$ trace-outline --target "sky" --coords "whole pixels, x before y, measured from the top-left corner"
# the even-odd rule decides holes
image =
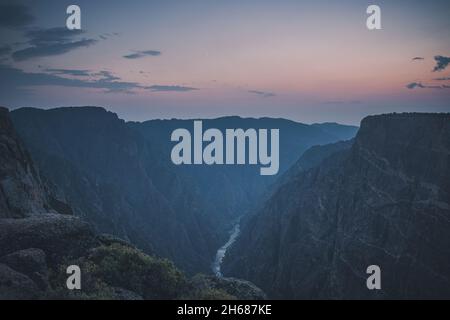
[[[122,119],[138,121],[157,118],[208,118],[229,115],[282,117],[307,123],[328,122],[358,124],[365,115],[393,112],[450,112],[450,0],[418,1],[414,0],[378,1],[345,0],[341,1],[261,0],[211,0],[155,1],[144,0],[48,1],[0,1],[0,104],[11,109],[22,107],[38,107],[43,108],[90,105],[102,106],[117,113]],[[67,30],[66,25],[66,7],[76,3],[81,9],[81,30]],[[371,3],[381,7],[381,30],[368,30],[366,9]]]

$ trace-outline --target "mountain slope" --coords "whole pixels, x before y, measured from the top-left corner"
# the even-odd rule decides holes
[[[259,166],[231,166],[227,165],[217,166],[198,165],[182,166],[176,166],[171,163],[170,158],[171,147],[175,144],[170,142],[170,136],[173,130],[180,128],[185,128],[192,130],[194,120],[151,120],[140,123],[128,123],[128,125],[142,134],[152,145],[159,146],[161,151],[160,160],[169,164],[177,175],[181,177],[184,184],[190,184],[192,189],[196,191],[202,199],[207,211],[214,216],[220,225],[224,226],[226,231],[230,228],[230,224],[236,217],[244,215],[254,208],[268,187],[288,168],[292,165],[305,150],[314,145],[320,145],[350,139],[356,134],[357,128],[353,126],[321,124],[308,125],[284,119],[268,118],[243,118],[234,116],[212,119],[203,119],[202,122],[204,131],[210,128],[217,128],[223,132],[227,129],[241,128],[245,130],[250,128],[259,129],[272,129],[276,128],[280,130],[280,169],[278,175],[272,176],[261,176],[259,172]]]
[[[0,107],[0,218],[18,218],[48,211],[48,200],[42,184],[29,155],[20,141],[16,134],[9,116],[9,112],[6,108]]]
[[[450,298],[450,114],[393,114],[368,117],[363,120],[354,143],[350,149],[338,152],[325,159],[320,165],[292,177],[276,191],[260,212],[244,226],[241,236],[225,259],[223,268],[224,274],[246,278],[263,288],[273,298]],[[366,286],[366,268],[373,264],[381,266],[382,290],[369,291]]]
[[[349,140],[340,141],[333,143],[322,145],[317,145],[310,148],[304,152],[301,156],[281,177],[277,179],[275,183],[271,186],[270,191],[274,192],[283,184],[299,176],[304,172],[320,164],[324,160],[334,154],[348,149],[353,145],[354,139]]]
[[[19,133],[25,142],[43,175],[65,201],[71,205],[75,213],[94,225],[99,232],[110,233],[130,241],[147,252],[153,252],[173,260],[188,272],[209,271],[210,259],[219,243],[213,232],[214,226],[187,187],[180,183],[179,178],[168,169],[160,166],[157,171],[171,187],[171,193],[163,193],[155,183],[155,175],[154,163],[159,163],[158,154],[138,133],[128,128],[124,121],[119,119],[116,115],[101,108],[88,107],[45,110],[27,108],[13,111],[12,116]]]

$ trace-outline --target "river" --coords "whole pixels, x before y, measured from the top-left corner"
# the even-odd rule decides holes
[[[221,272],[221,267],[223,259],[227,251],[232,245],[233,244],[240,233],[240,219],[239,217],[230,232],[230,236],[228,240],[222,247],[217,250],[216,256],[212,266],[212,270],[217,277],[223,277],[223,276]]]

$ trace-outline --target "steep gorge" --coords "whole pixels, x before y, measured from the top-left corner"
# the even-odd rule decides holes
[[[77,107],[45,110],[30,108],[22,108],[11,112],[15,127],[29,150],[45,182],[62,201],[68,203],[76,214],[93,225],[97,231],[110,233],[131,242],[146,252],[169,258],[188,273],[209,272],[217,249],[227,240],[227,233],[234,219],[250,210],[273,181],[274,177],[261,177],[255,166],[174,166],[170,160],[170,135],[173,129],[192,125],[192,120],[153,120],[140,123],[126,123],[115,114],[98,107]],[[282,119],[248,119],[236,117],[203,120],[204,127],[229,128],[281,128],[280,146],[281,172],[287,169],[303,151],[313,145],[327,143],[353,137],[357,127],[328,124],[306,125]]]

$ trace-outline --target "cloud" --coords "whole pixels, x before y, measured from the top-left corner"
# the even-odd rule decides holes
[[[28,30],[25,34],[26,37],[29,38],[29,43],[36,45],[41,45],[50,43],[70,41],[71,39],[75,37],[83,34],[85,32],[82,30],[70,30],[64,27],[52,27],[54,28],[42,29],[34,29]]]
[[[51,73],[38,72],[34,73],[25,71],[9,66],[0,64],[0,96],[5,93],[17,95],[23,93],[25,87],[42,86],[59,86],[81,88],[89,88],[102,89],[107,93],[115,92],[128,93],[134,93],[138,90],[184,92],[200,89],[175,85],[171,86],[158,85],[146,86],[136,82],[127,82],[116,76],[109,71],[104,70],[96,72],[91,72],[87,70],[55,69],[46,69]],[[70,75],[68,74],[81,76],[86,74],[91,77],[87,79],[83,78],[72,78],[62,77],[59,75]]]
[[[71,76],[84,77],[92,75],[90,70],[66,69],[45,69],[45,71],[51,73],[51,74],[62,75],[67,75]]]
[[[98,40],[90,39],[85,39],[66,43],[58,43],[40,46],[28,47],[28,48],[16,51],[11,55],[15,61],[20,61],[27,60],[32,58],[59,55],[63,54],[78,48],[87,47],[95,44]]]
[[[435,56],[434,58],[436,62],[436,66],[434,67],[433,72],[445,70],[444,69],[449,65],[450,61],[450,57],[439,56]]]
[[[0,46],[0,56],[6,55],[10,53],[12,50],[10,46],[6,45],[4,46]]]
[[[411,89],[421,88],[422,89],[446,89],[450,88],[450,86],[444,85],[423,85],[422,83],[418,82],[413,82],[411,83],[406,85],[406,88]]]
[[[4,65],[0,65],[0,94],[4,89],[5,92],[12,91],[19,93],[23,90],[23,87],[34,86],[58,86],[84,88],[92,88],[103,89],[107,92],[128,92],[134,89],[144,88],[140,84],[133,82],[119,81],[120,78],[113,76],[109,71],[103,71],[91,75],[98,77],[95,79],[80,79],[66,78],[53,74],[39,72],[37,73],[26,72],[19,69]]]
[[[4,4],[0,6],[0,27],[15,28],[27,26],[34,22],[34,17],[30,13],[28,7],[20,4]]]
[[[422,60],[426,60],[425,59],[424,57],[415,57],[411,59],[414,61]]]
[[[255,90],[250,90],[247,92],[254,94],[259,95],[265,98],[277,96],[276,95],[275,93],[261,91]]]
[[[137,51],[131,54],[126,55],[122,56],[127,59],[136,59],[141,58],[147,56],[157,56],[161,55],[161,53],[160,51],[152,50],[147,50],[143,51]]]
[[[24,35],[29,39],[27,43],[29,47],[13,52],[12,57],[15,61],[21,61],[39,57],[60,55],[79,48],[88,47],[98,42],[98,40],[92,39],[73,39],[85,32],[81,30],[69,30],[63,27],[56,27],[56,28],[28,30]]]
[[[441,81],[446,81],[450,80],[450,77],[439,77],[441,78],[436,78],[432,80]]]
[[[92,74],[95,76],[100,76],[104,81],[108,81],[110,82],[114,81],[121,80],[121,78],[113,75],[110,71],[103,71],[105,70]]]
[[[115,37],[119,35],[118,33],[104,33],[98,36],[101,40],[106,40],[112,37]]]
[[[185,92],[189,91],[200,90],[197,88],[189,87],[174,85],[153,85],[151,86],[145,87],[145,89],[150,89],[151,91],[160,92],[165,92],[169,91],[176,92]]]
[[[415,82],[413,82],[408,84],[405,86],[409,89],[420,88],[424,88],[424,87],[421,83]]]
[[[144,89],[146,88],[136,82],[128,82],[124,81],[119,77],[114,75],[109,71],[104,70],[91,74],[94,76],[99,78],[95,80],[84,81],[88,83],[88,85],[92,83],[95,87],[105,89],[107,93],[116,92],[129,93],[133,93],[133,89]]]

